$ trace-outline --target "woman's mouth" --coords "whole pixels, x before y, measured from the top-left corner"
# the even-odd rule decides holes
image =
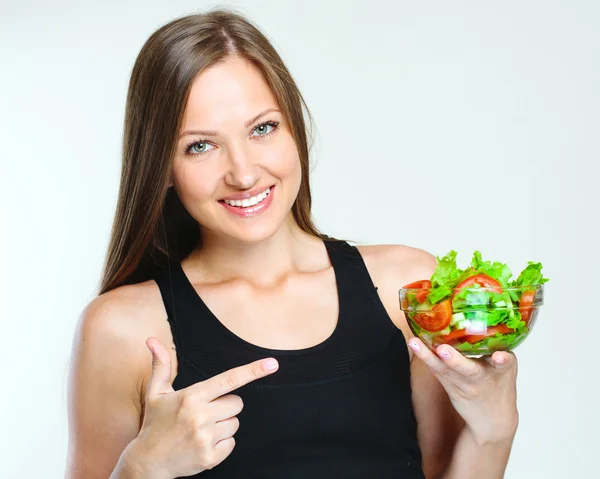
[[[233,199],[231,200],[227,199],[219,201],[228,211],[242,217],[248,217],[255,216],[265,211],[269,207],[272,202],[273,194],[275,186],[272,186],[253,196],[240,199]]]

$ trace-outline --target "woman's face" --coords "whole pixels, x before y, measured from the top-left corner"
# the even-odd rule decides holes
[[[237,58],[216,65],[202,72],[194,81],[183,118],[183,125],[178,141],[176,158],[173,167],[173,185],[186,209],[200,223],[203,235],[222,236],[245,242],[256,242],[272,236],[288,218],[301,183],[301,167],[298,152],[289,127],[271,90],[258,69],[245,60]]]

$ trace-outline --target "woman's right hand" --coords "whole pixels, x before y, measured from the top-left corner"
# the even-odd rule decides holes
[[[142,427],[136,439],[136,448],[143,456],[136,459],[144,465],[144,469],[152,471],[151,477],[170,478],[193,475],[212,468],[221,463],[232,451],[235,445],[234,435],[240,426],[237,416],[243,407],[242,398],[229,393],[246,384],[275,372],[278,367],[277,360],[270,358],[253,362],[224,372],[211,378],[177,391],[173,389],[170,378],[171,372],[171,356],[160,340],[152,337],[145,342],[152,353],[152,372],[146,388],[145,412]],[[269,363],[274,367],[270,370]]]

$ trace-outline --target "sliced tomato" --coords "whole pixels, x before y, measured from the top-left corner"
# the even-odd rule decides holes
[[[453,343],[464,338],[465,336],[469,336],[469,335],[466,331],[466,329],[457,329],[446,335],[439,336],[439,339],[444,343]]]
[[[455,288],[458,289],[465,289],[477,284],[482,287],[491,289],[498,293],[502,292],[501,286],[498,281],[491,277],[485,274],[480,273],[469,277],[464,280],[458,284]],[[451,296],[452,300],[458,293],[458,291],[454,291]]]
[[[423,329],[430,332],[438,332],[446,329],[449,325],[452,318],[452,306],[450,300],[447,299],[433,306],[430,311],[419,312],[414,314],[413,320]]]
[[[469,334],[466,329],[455,330],[446,335],[439,336],[439,343],[453,344],[462,341],[466,341],[473,344],[486,338],[486,337],[493,336],[498,333],[503,334],[508,334],[515,331],[504,324],[501,324],[496,326],[488,327],[485,334]]]
[[[420,280],[422,281],[417,281],[409,284],[403,287],[405,289],[421,289],[422,291],[416,292],[416,298],[419,303],[423,303],[426,299],[429,292],[428,290],[432,287],[431,281],[427,280]]]
[[[528,290],[523,293],[519,302],[519,311],[523,320],[528,326],[530,317],[533,310],[533,305],[535,298],[536,294],[536,290]]]

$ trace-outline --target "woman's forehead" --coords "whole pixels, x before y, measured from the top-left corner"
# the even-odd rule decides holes
[[[256,114],[268,108],[278,108],[276,99],[260,71],[256,67],[246,60],[235,58],[215,65],[200,73],[193,83],[188,100],[184,117],[184,123],[190,122],[190,126],[204,127],[208,129],[218,128],[219,123],[239,120],[243,123]]]

